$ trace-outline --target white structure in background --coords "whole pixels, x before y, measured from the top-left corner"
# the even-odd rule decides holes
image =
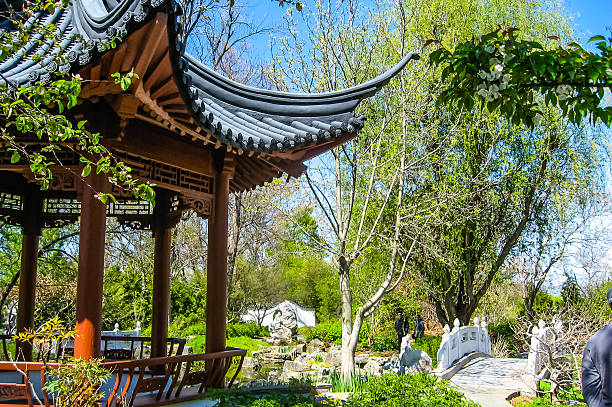
[[[563,333],[563,324],[560,318],[555,317],[552,322],[553,327],[548,327],[545,321],[540,320],[537,326],[532,328],[528,335],[531,336],[530,344],[530,348],[528,356],[528,373],[534,376],[538,376],[545,367],[545,360],[550,354],[554,358],[566,356],[563,348],[554,343],[556,338],[561,337]]]
[[[451,332],[449,325],[445,325],[443,338],[437,355],[438,365],[436,371],[443,371],[450,367],[457,360],[469,353],[476,352],[492,355],[492,351],[491,340],[487,328],[486,320],[483,318],[482,323],[478,318],[474,318],[474,325],[460,327],[460,323],[458,319],[454,319],[454,327]]]
[[[303,307],[291,301],[284,301],[274,306],[266,306],[251,308],[248,309],[246,314],[241,316],[241,320],[244,322],[254,322],[266,327],[269,327],[281,320],[283,317],[282,313],[291,310],[295,316],[297,324],[297,328],[306,327],[312,327],[316,325],[315,314],[315,310],[310,308]]]
[[[129,330],[123,331],[119,330],[119,325],[117,322],[114,326],[115,329],[112,331],[102,331],[101,336],[131,337],[141,337],[141,323],[136,321],[136,328],[133,330]],[[132,343],[128,341],[120,341],[118,340],[108,341],[108,345],[105,340],[101,340],[101,350],[112,350],[131,349]],[[74,349],[74,341],[71,339],[62,341],[61,346],[62,349]],[[53,349],[58,345],[54,344]]]
[[[136,328],[133,330],[129,330],[123,331],[119,330],[119,325],[117,322],[114,326],[115,329],[112,331],[102,331],[101,336],[131,337],[141,337],[141,324],[138,320],[136,323]],[[111,350],[120,349],[131,349],[132,345],[132,342],[115,340],[109,341],[107,345],[103,339],[101,345],[101,349]]]

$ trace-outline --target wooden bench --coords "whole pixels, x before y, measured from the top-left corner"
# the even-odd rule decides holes
[[[224,383],[225,377],[235,358],[239,358],[236,370],[226,387],[231,387],[242,366],[246,350],[228,347],[225,351],[207,354],[179,355],[155,358],[101,363],[101,365],[114,374],[114,383],[111,378],[109,395],[102,404],[108,407],[140,407],[172,404],[202,398],[206,389]],[[0,406],[6,407],[4,402],[15,401],[14,405],[27,406],[39,405],[34,398],[30,376],[31,372],[38,372],[42,386],[44,386],[46,377],[46,367],[40,362],[0,362],[0,372],[26,373],[20,374],[22,383],[0,383]],[[42,390],[42,404],[46,407],[50,407],[49,396]],[[49,367],[57,367],[57,364],[48,364]]]
[[[37,406],[42,405],[46,407],[52,407],[50,403],[48,395],[46,391],[42,390],[42,401],[35,396],[30,378],[31,372],[35,372],[39,373],[41,388],[44,388],[46,381],[46,368],[42,363],[34,362],[0,362],[0,372],[14,372],[20,376],[22,383],[0,383],[0,406],[4,407],[13,406]],[[56,364],[48,364],[49,367],[56,367]]]
[[[116,374],[115,383],[107,401],[107,407],[113,407],[122,404],[129,407],[133,406],[138,407],[164,405],[187,401],[203,397],[204,389],[223,382],[224,378],[231,366],[233,358],[240,357],[237,369],[227,386],[231,387],[242,366],[246,351],[241,349],[233,348],[228,348],[224,351],[206,354],[184,355],[108,363],[102,364]]]

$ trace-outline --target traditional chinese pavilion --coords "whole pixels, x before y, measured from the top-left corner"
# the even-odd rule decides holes
[[[4,148],[0,153],[0,215],[5,223],[21,226],[23,230],[23,248],[19,294],[18,331],[32,326],[34,306],[39,236],[42,228],[60,226],[81,220],[77,293],[76,327],[80,335],[75,342],[75,356],[89,358],[100,354],[100,341],[106,217],[112,217],[133,228],[151,230],[155,239],[153,305],[152,356],[165,356],[169,302],[171,230],[184,210],[191,209],[209,221],[209,250],[207,272],[207,353],[225,350],[228,197],[230,192],[252,189],[285,173],[298,178],[306,169],[304,162],[352,139],[364,124],[364,117],[356,117],[352,113],[361,100],[374,94],[416,56],[409,54],[392,69],[375,79],[353,88],[323,94],[294,94],[258,89],[234,82],[213,71],[182,51],[184,47],[177,39],[181,31],[177,18],[180,11],[174,0],[73,0],[69,6],[50,15],[38,14],[29,23],[55,24],[62,33],[56,39],[41,42],[35,37],[17,54],[0,65],[1,83],[16,87],[48,82],[58,74],[78,74],[85,80],[78,106],[67,113],[74,121],[87,120],[88,130],[100,133],[103,144],[110,149],[115,157],[131,167],[135,178],[156,184],[156,206],[137,200],[120,190],[113,190],[103,175],[93,175],[81,180],[78,154],[68,148],[57,153],[62,166],[56,166],[50,190],[42,191],[34,181],[26,163],[11,164],[11,154]],[[124,93],[111,77],[114,72],[126,73],[132,70],[139,76]],[[95,197],[97,191],[115,192],[118,202],[105,205]],[[108,42],[117,38],[121,40],[116,48],[109,48]],[[33,137],[23,142],[35,148],[38,141]]]

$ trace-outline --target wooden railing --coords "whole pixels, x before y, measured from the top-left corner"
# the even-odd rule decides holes
[[[236,371],[226,386],[231,387],[241,368],[247,351],[228,347],[225,351],[207,354],[181,355],[165,357],[101,363],[101,365],[113,373],[107,396],[102,404],[108,407],[124,406],[129,407],[153,406],[177,403],[202,397],[206,388],[224,383],[225,377],[232,364],[234,358],[239,358]],[[44,406],[50,407],[49,396],[41,389],[45,384],[46,368],[41,362],[0,362],[0,373],[12,372],[21,377],[21,389],[25,383],[30,390],[30,383],[35,381],[29,374],[37,371],[40,378],[36,382],[37,391],[31,392],[42,400]],[[0,402],[5,401],[2,395],[17,391],[14,383],[0,383]],[[27,405],[38,405],[28,401]],[[58,364],[48,364],[50,368]]]
[[[231,387],[241,368],[247,351],[235,348],[228,348],[224,351],[206,354],[185,355],[129,361],[124,361],[102,364],[116,374],[115,383],[107,401],[107,407],[112,407],[120,405],[133,406],[167,404],[185,401],[200,397],[205,389],[223,382],[235,356],[240,358],[236,371],[226,387]]]
[[[35,362],[0,362],[0,374],[8,372],[15,373],[15,382],[7,383],[0,383],[0,407],[6,401],[12,401],[17,405],[26,402],[28,406],[35,406],[42,405],[46,407],[51,406],[48,394],[44,389],[46,382],[46,369],[59,366],[56,364],[50,363],[45,366],[43,363]],[[37,372],[38,385],[33,385],[31,374]],[[37,386],[40,391],[35,391]]]
[[[151,342],[151,337],[133,337],[123,336],[119,337],[115,336],[102,336],[101,340],[104,345],[101,351],[105,359],[119,360],[134,359],[138,356],[139,360],[143,358],[145,346],[146,342]],[[166,340],[168,352],[167,351],[167,356],[180,355],[183,353],[186,342],[186,339],[169,337]],[[130,342],[130,349],[118,349],[112,346],[108,346],[113,342]],[[135,353],[135,349],[139,349],[139,354]],[[135,344],[139,342],[139,346]]]
[[[101,337],[102,347],[101,352],[104,359],[111,360],[121,360],[143,358],[146,343],[151,341],[151,337],[140,337],[114,336],[110,335]],[[168,351],[167,356],[180,355],[183,353],[186,342],[186,340],[181,338],[173,338],[167,338],[167,347]],[[2,345],[2,352],[3,360],[11,360],[8,349],[8,343],[15,342],[11,335],[0,335],[0,341]],[[56,360],[63,355],[72,355],[73,349],[62,345],[61,343],[57,343],[52,356],[52,360]],[[129,343],[129,348],[120,348],[113,346],[113,342],[117,343],[122,342]],[[36,361],[40,361],[40,356],[38,353]],[[138,349],[139,353],[135,353]]]

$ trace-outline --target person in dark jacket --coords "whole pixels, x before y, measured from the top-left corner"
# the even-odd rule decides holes
[[[409,333],[409,323],[405,318],[404,320],[403,315],[401,311],[398,311],[397,317],[398,317],[396,321],[395,322],[395,329],[398,336],[398,350],[402,351],[401,350],[401,346],[402,340],[405,335]]]
[[[589,340],[584,350],[582,362],[582,391],[584,399],[589,407],[612,407],[612,322],[594,334]],[[607,293],[608,304],[612,309],[612,287]]]
[[[423,319],[421,315],[419,314],[415,323],[414,330],[414,337],[415,339],[422,338],[424,335],[425,328],[425,324]]]

